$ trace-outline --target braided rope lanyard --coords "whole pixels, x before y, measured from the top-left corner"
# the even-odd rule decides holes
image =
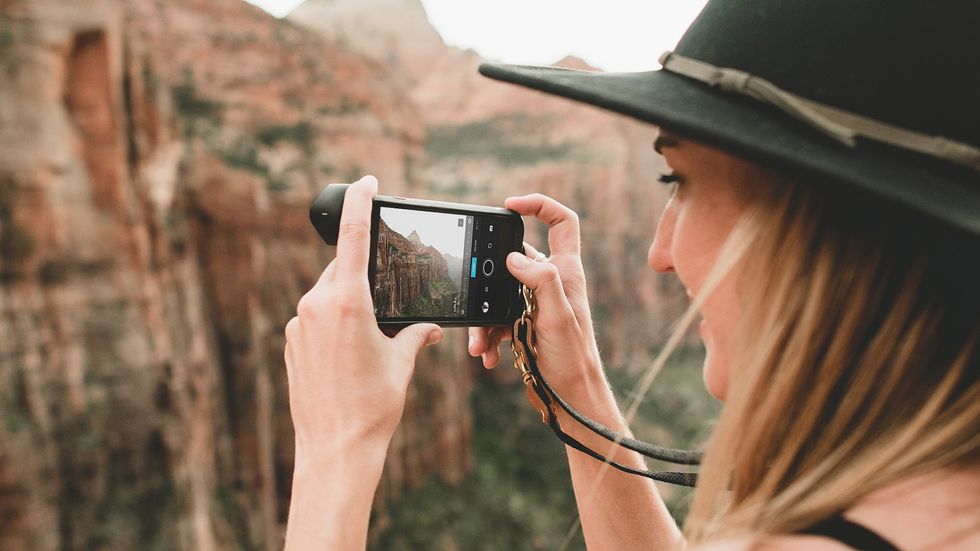
[[[567,445],[621,471],[659,481],[682,486],[694,487],[698,474],[690,472],[666,472],[637,469],[615,462],[586,446],[562,430],[555,411],[556,403],[576,421],[593,432],[618,445],[652,459],[680,465],[699,465],[702,453],[690,451],[666,448],[619,435],[614,431],[580,413],[557,394],[544,378],[538,368],[534,329],[534,318],[538,309],[532,289],[522,285],[521,289],[525,304],[524,312],[514,323],[511,345],[514,356],[514,367],[521,372],[529,402],[541,415],[543,423],[548,424],[558,438]]]

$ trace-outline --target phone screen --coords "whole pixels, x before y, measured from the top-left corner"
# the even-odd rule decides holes
[[[378,210],[373,272],[373,297],[376,318],[380,320],[444,320],[489,319],[506,314],[516,283],[504,267],[505,256],[514,248],[513,220],[501,215],[455,212],[382,205]]]

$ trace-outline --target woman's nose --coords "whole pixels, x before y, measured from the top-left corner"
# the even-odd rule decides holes
[[[673,200],[671,200],[665,208],[661,215],[653,242],[648,253],[648,263],[654,271],[662,273],[674,271],[673,261],[670,251],[676,217],[673,206]]]

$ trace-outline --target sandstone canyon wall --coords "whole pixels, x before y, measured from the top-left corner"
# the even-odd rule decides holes
[[[0,358],[0,398],[5,412],[0,432],[0,549],[166,548],[175,549],[278,548],[291,477],[292,439],[282,366],[283,326],[330,256],[309,228],[305,213],[310,199],[325,181],[349,181],[370,169],[390,191],[405,191],[420,161],[424,128],[415,111],[374,62],[237,0],[31,1],[0,2]],[[457,480],[468,470],[469,375],[461,346],[452,342],[425,357],[430,365],[414,383],[403,429],[396,436],[378,499],[383,502],[430,473]]]
[[[1,0],[0,9],[0,379],[0,549],[272,549],[280,546],[291,478],[292,438],[282,361],[283,327],[330,257],[305,218],[308,202],[324,183],[376,174],[385,193],[497,204],[508,194],[537,190],[555,195],[582,213],[585,255],[602,350],[611,367],[642,359],[679,304],[674,284],[657,280],[644,268],[645,251],[664,192],[654,182],[659,162],[649,150],[654,130],[624,119],[478,78],[475,54],[446,48],[418,16],[419,4],[404,1],[412,26],[378,26],[374,37],[387,36],[381,49],[360,47],[361,33],[330,34],[332,16],[304,22],[299,9],[291,20],[278,20],[240,0]],[[452,483],[464,478],[472,467],[470,394],[473,376],[461,331],[421,357],[401,428],[394,438],[377,498],[379,507],[432,475]],[[338,13],[378,20],[392,15],[370,11],[371,3],[346,0]],[[528,233],[536,244],[546,243],[538,226]]]

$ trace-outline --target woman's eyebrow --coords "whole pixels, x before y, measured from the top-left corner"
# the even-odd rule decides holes
[[[662,148],[676,147],[679,145],[678,141],[672,137],[661,135],[655,139],[653,144],[653,148],[657,153],[663,155]]]

